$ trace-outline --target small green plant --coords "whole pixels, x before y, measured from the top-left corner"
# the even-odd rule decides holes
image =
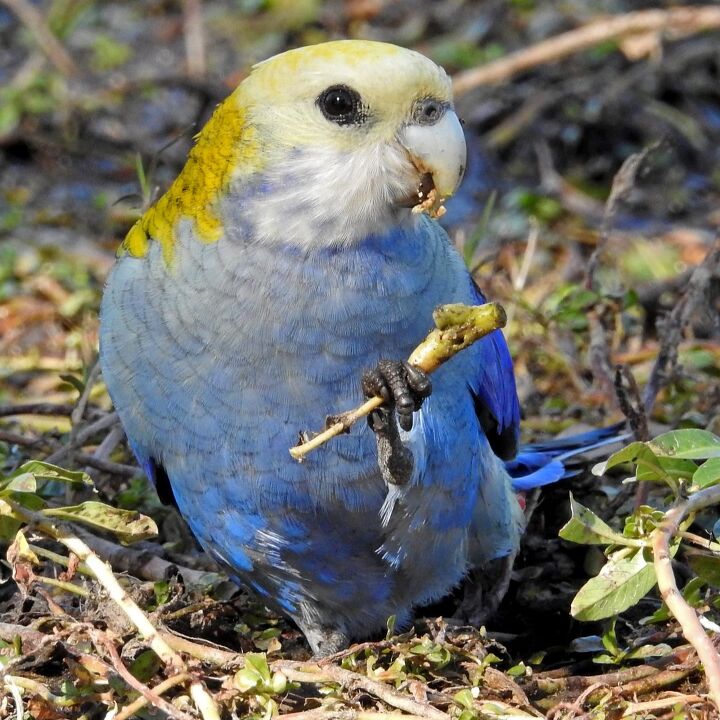
[[[124,544],[152,537],[157,534],[157,527],[152,519],[135,511],[114,508],[98,501],[90,500],[74,505],[59,507],[50,507],[43,490],[51,483],[60,483],[83,488],[92,487],[92,481],[88,475],[79,471],[71,471],[40,461],[30,461],[0,480],[0,541],[11,541],[22,550],[25,546],[24,537],[20,535],[24,526],[32,523],[42,530],[58,520],[85,525],[94,529],[111,532]]]
[[[658,583],[652,548],[655,535],[666,518],[667,510],[685,501],[698,503],[699,493],[707,494],[707,506],[720,502],[720,487],[708,495],[709,489],[720,484],[720,437],[701,429],[680,429],[665,433],[648,442],[632,442],[592,470],[598,476],[610,469],[627,463],[634,467],[634,476],[625,482],[646,482],[665,485],[669,493],[662,509],[641,505],[625,521],[622,531],[615,530],[587,508],[571,498],[572,517],[559,533],[562,538],[580,544],[605,546],[606,562],[599,574],[585,583],[573,600],[570,613],[580,621],[596,621],[613,617],[638,603]],[[692,544],[701,546],[685,553],[689,564],[703,584],[716,586],[720,577],[720,544],[693,535],[686,532],[700,510],[688,513],[679,526],[680,531],[670,540],[669,549],[671,557]],[[685,595],[690,598],[698,592],[698,585],[687,583]]]

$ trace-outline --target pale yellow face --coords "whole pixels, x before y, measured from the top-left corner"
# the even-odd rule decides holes
[[[296,145],[324,145],[342,149],[390,141],[405,124],[412,121],[421,101],[432,100],[444,105],[452,104],[451,82],[444,71],[427,58],[416,52],[388,44],[369,41],[337,41],[288,51],[256,65],[251,74],[236,91],[238,101],[248,109],[248,119],[261,133],[272,136],[273,141],[286,147]],[[341,88],[359,101],[360,113],[352,122],[338,123],[322,112],[323,92]]]
[[[462,177],[465,163],[465,145],[461,127],[452,107],[451,82],[443,70],[419,53],[388,44],[368,41],[336,41],[289,51],[262,62],[218,108],[199,134],[180,175],[168,190],[131,229],[120,251],[138,257],[145,256],[152,240],[160,242],[166,262],[172,263],[178,223],[189,218],[199,241],[216,242],[226,231],[218,203],[232,191],[241,196],[245,185],[261,174],[275,191],[265,197],[259,216],[268,225],[267,240],[285,235],[286,224],[272,225],[273,215],[284,216],[272,206],[314,208],[304,235],[313,238],[312,223],[339,219],[338,237],[346,238],[358,228],[378,229],[394,204],[416,203],[422,178],[431,176],[439,195],[450,196]]]

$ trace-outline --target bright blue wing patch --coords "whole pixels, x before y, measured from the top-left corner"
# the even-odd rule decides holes
[[[614,425],[567,437],[523,446],[516,458],[504,464],[511,477],[512,488],[517,491],[524,491],[552,483],[564,478],[571,477],[578,474],[578,470],[567,466],[566,462],[574,457],[594,449],[624,441],[629,437],[630,433],[622,433],[626,423],[622,422]]]
[[[516,386],[512,360],[503,334],[499,330],[490,334],[476,345],[477,365],[478,372],[476,380],[470,383],[470,389],[476,402],[476,410],[492,448],[502,459],[509,459],[515,455],[519,440],[520,409]],[[484,304],[486,300],[479,288],[473,282],[477,304]]]

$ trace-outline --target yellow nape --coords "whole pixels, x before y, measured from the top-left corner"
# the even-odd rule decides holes
[[[239,174],[252,172],[259,168],[260,154],[255,128],[247,127],[238,89],[218,106],[211,118],[199,134],[182,171],[167,191],[132,227],[119,249],[118,254],[128,254],[135,257],[144,257],[148,252],[151,240],[159,241],[164,259],[168,265],[173,260],[178,222],[185,217],[191,221],[197,236],[203,242],[210,243],[219,239],[222,233],[222,224],[215,210],[218,202],[234,177]]]

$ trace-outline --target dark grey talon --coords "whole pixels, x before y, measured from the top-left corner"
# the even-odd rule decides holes
[[[385,360],[379,361],[375,368],[364,373],[362,379],[362,390],[366,397],[382,397],[385,401],[393,404],[398,415],[398,423],[403,430],[408,431],[413,427],[413,412],[420,409],[424,400],[431,394],[432,384],[426,373],[406,362]],[[387,426],[388,414],[377,411],[369,418],[370,427],[376,432],[381,431]]]

